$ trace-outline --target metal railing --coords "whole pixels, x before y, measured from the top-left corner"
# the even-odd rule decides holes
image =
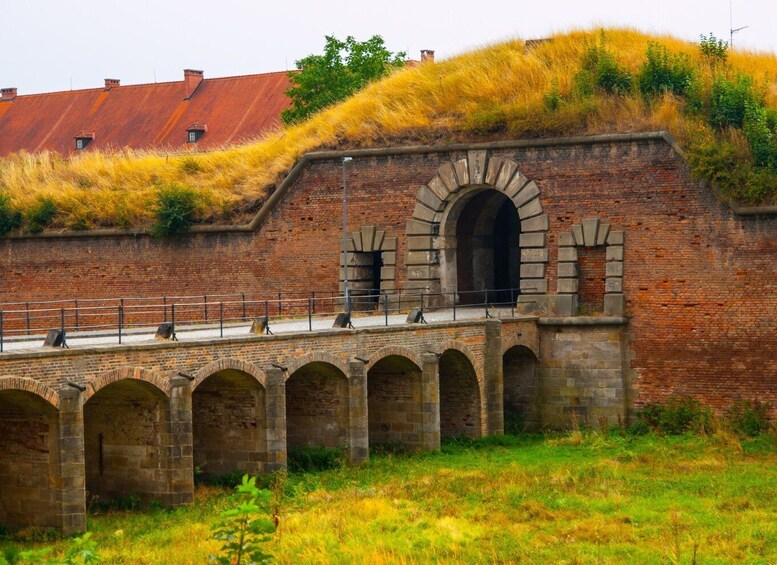
[[[295,328],[313,331],[315,321],[345,310],[345,297],[334,292],[311,292],[292,293],[211,295],[173,297],[98,299],[83,299],[55,302],[34,302],[0,304],[0,352],[4,351],[7,343],[44,335],[52,329],[58,329],[67,337],[114,337],[120,345],[128,335],[153,333],[160,323],[171,323],[173,332],[200,329],[218,330],[218,336],[223,337],[225,328],[241,325],[260,317],[266,318],[268,327],[283,321],[296,322]],[[354,321],[363,316],[382,316],[387,326],[391,315],[404,314],[417,307],[422,313],[445,310],[450,312],[450,319],[455,321],[460,308],[474,309],[482,308],[485,318],[494,315],[491,309],[509,306],[512,317],[518,294],[518,289],[487,290],[433,293],[420,291],[400,292],[383,292],[375,290],[352,290],[350,294],[351,312]]]

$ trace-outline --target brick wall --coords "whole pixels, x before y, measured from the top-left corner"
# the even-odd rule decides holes
[[[401,443],[408,451],[422,448],[422,397],[421,368],[408,359],[398,356],[388,356],[369,369],[367,387],[368,395],[369,438],[370,446],[385,444],[395,445]]]
[[[771,353],[777,335],[775,277],[777,270],[777,219],[769,216],[739,216],[715,200],[711,189],[691,180],[686,163],[664,140],[648,139],[488,148],[489,158],[510,158],[524,175],[536,183],[551,227],[547,233],[548,262],[545,270],[550,292],[555,292],[558,236],[585,219],[597,217],[626,234],[623,282],[632,339],[629,380],[635,405],[663,400],[672,395],[692,395],[720,410],[739,398],[761,398],[777,409],[777,359]],[[342,204],[341,161],[336,157],[311,160],[257,232],[198,234],[159,241],[143,236],[1,240],[0,248],[0,300],[27,300],[82,296],[190,294],[243,291],[337,289]],[[369,223],[386,231],[386,237],[398,237],[396,285],[406,285],[405,258],[407,247],[405,224],[412,215],[419,186],[432,180],[439,166],[466,157],[466,150],[459,149],[356,157],[349,167],[349,228],[352,232]]]

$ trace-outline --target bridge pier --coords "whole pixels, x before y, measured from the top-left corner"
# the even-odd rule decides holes
[[[422,450],[439,450],[441,445],[440,416],[439,356],[433,353],[424,353],[421,358],[422,362]]]
[[[491,435],[502,435],[504,431],[504,407],[503,403],[504,385],[502,349],[502,321],[494,319],[487,319],[485,325],[484,360],[483,365],[486,387],[487,433]]]
[[[59,450],[59,480],[55,482],[62,486],[58,496],[61,507],[61,515],[57,520],[61,525],[62,534],[66,536],[86,530],[86,501],[85,478],[84,443],[83,398],[82,392],[75,388],[65,388],[59,391],[59,415],[58,444]]]
[[[177,506],[190,503],[193,499],[194,484],[193,479],[193,443],[192,420],[192,384],[190,380],[181,376],[175,376],[170,379],[171,387],[169,407],[169,432],[163,440],[165,444],[168,480],[162,498],[163,505],[171,506]]]
[[[269,472],[277,471],[286,467],[287,461],[287,454],[286,389],[285,385],[286,377],[284,370],[276,367],[271,367],[265,370],[266,380],[265,396],[266,401],[267,450],[265,470]]]
[[[364,362],[355,359],[350,361],[349,366],[349,439],[347,449],[348,460],[352,464],[357,464],[367,460],[369,453],[368,408],[368,399],[366,366]]]

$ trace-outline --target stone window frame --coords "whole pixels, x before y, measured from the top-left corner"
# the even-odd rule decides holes
[[[356,253],[364,253],[381,252],[382,263],[380,288],[382,292],[393,293],[396,289],[396,270],[397,238],[386,236],[386,232],[375,225],[367,225],[354,232],[347,238],[349,269],[349,284],[353,281],[352,274],[359,265],[354,262],[359,260]],[[341,252],[340,256],[339,285],[340,292],[344,292],[345,254]]]
[[[498,190],[507,196],[516,207],[521,227],[519,240],[520,258],[520,295],[517,302],[523,302],[533,310],[547,298],[548,284],[545,268],[549,258],[548,246],[549,216],[544,213],[539,186],[520,172],[518,164],[513,160],[489,155],[488,150],[469,150],[466,157],[440,166],[435,176],[425,185],[420,186],[416,194],[416,203],[411,220],[407,220],[406,289],[410,292],[440,293],[454,290],[442,287],[442,280],[451,277],[444,274],[455,247],[449,249],[445,242],[445,226],[455,203],[470,189],[481,188]],[[451,303],[451,297],[446,294],[440,302]]]
[[[604,314],[610,316],[623,316],[625,308],[625,296],[623,292],[624,256],[625,232],[611,230],[611,225],[603,222],[598,218],[590,218],[573,225],[571,230],[558,234],[557,291],[558,297],[556,306],[558,315],[572,316],[578,307],[579,276],[578,263],[578,247],[587,247],[592,248],[606,246],[605,254],[605,289],[603,309]]]

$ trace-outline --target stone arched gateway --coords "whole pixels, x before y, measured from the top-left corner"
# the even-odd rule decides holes
[[[412,219],[407,222],[406,289],[434,294],[442,293],[440,302],[449,303],[453,300],[453,294],[459,290],[457,264],[456,222],[463,209],[462,202],[485,190],[497,192],[509,199],[517,212],[520,234],[518,242],[520,266],[518,285],[521,296],[520,301],[537,303],[539,295],[545,295],[549,289],[544,267],[548,260],[547,235],[549,220],[543,209],[538,186],[523,175],[514,161],[497,157],[489,158],[487,150],[473,150],[468,152],[466,158],[440,166],[434,178],[418,190]]]

